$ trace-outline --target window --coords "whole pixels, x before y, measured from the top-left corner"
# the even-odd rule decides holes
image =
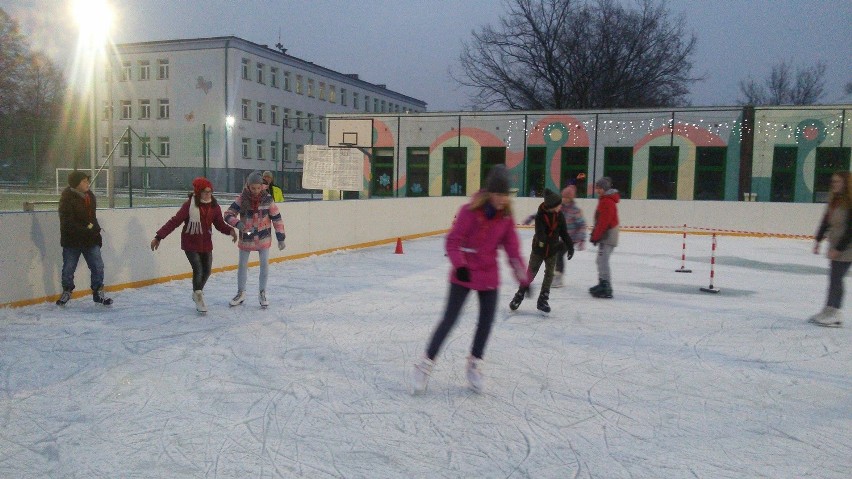
[[[302,130],[302,118],[303,112],[301,111],[296,111],[296,129]]]
[[[244,57],[241,61],[241,78],[246,80],[250,80],[250,60],[245,58]]]
[[[302,93],[303,95],[303,79],[301,75],[297,75],[296,78],[296,93],[301,95]]]
[[[284,85],[283,83],[284,90],[289,91],[291,90],[290,77],[290,73],[291,72],[287,71],[283,73]]]
[[[250,139],[248,138],[242,138],[242,158],[247,159],[251,158],[250,155]]]
[[[278,81],[278,68],[274,67],[270,67],[270,86],[275,88],[279,88]]]
[[[465,196],[467,178],[466,177],[467,159],[466,155],[467,151],[467,147],[443,147],[443,183],[442,194],[445,196]]]
[[[146,157],[150,156],[152,152],[151,147],[151,138],[146,136],[141,138],[141,155]]]
[[[105,157],[111,152],[112,146],[111,142],[109,137],[102,137],[102,145],[103,147],[101,156]]]
[[[265,73],[265,65],[261,63],[257,63],[256,68],[256,72],[257,82],[261,84],[265,84],[264,71]]]
[[[725,199],[725,181],[726,157],[727,147],[696,147],[696,159],[694,189],[694,200],[712,200],[721,201]]]
[[[324,134],[325,132],[325,128],[324,124],[325,122],[325,118],[322,116],[321,115],[318,119],[318,124],[319,132]]]
[[[407,164],[406,169],[407,173],[406,188],[406,197],[429,196],[429,149],[425,147],[421,148],[410,147],[407,152]]]
[[[381,103],[380,110],[383,114],[384,113],[387,111],[386,108],[386,104],[385,100],[381,100],[380,105]]]
[[[364,111],[366,112],[370,112],[370,96],[366,95],[364,97]]]
[[[108,82],[112,80],[112,72],[111,65],[107,64],[105,67],[104,72],[104,82]]]
[[[130,61],[122,61],[121,76],[120,81],[130,81],[132,78],[132,67]]]
[[[378,98],[374,98],[373,103],[373,112],[377,112],[376,113],[383,111],[381,110],[380,109],[380,101]]]
[[[360,109],[359,102],[359,94],[358,92],[354,92],[352,93],[353,103],[353,109],[357,109],[356,110]]]
[[[140,119],[150,119],[151,115],[151,103],[149,99],[140,99],[139,102],[140,115]]]
[[[346,106],[348,106],[347,91],[346,89],[342,88],[341,87],[340,94],[340,101],[341,105]]]
[[[169,100],[167,99],[158,99],[158,107],[159,119],[167,119],[170,117],[170,113]]]
[[[250,120],[251,119],[250,112],[251,105],[251,101],[247,99],[242,99],[241,105],[242,119],[246,120]]]
[[[394,192],[394,183],[393,179],[394,171],[394,157],[392,148],[373,148],[373,156],[370,186],[372,196],[382,197],[393,196]]]
[[[139,80],[145,81],[146,80],[150,80],[150,60],[139,60]]]
[[[158,79],[162,80],[169,79],[169,59],[159,59],[158,62]]]
[[[270,159],[273,161],[277,161],[278,157],[277,145],[277,141],[272,140],[271,142],[270,140]]]
[[[649,149],[649,156],[648,199],[665,199],[672,200],[677,199],[678,163],[679,147],[671,147],[651,146]]]
[[[256,145],[257,159],[260,160],[264,160],[264,156],[265,142],[263,139],[259,139],[257,140],[256,141]]]
[[[121,119],[128,120],[132,118],[132,109],[130,100],[120,100],[121,110]]]
[[[816,147],[816,160],[814,176],[814,194],[812,202],[827,202],[829,194],[831,177],[835,171],[849,170],[850,162],[850,147]]]
[[[127,135],[123,135],[120,141],[120,157],[129,157],[130,153],[130,139]]]
[[[259,102],[257,102],[257,110],[256,108],[257,116],[257,122],[264,123],[265,123],[265,103]]]
[[[633,148],[631,147],[604,147],[604,171],[602,176],[609,176],[612,180],[612,187],[618,190],[622,199],[630,198],[631,193]]]
[[[279,115],[278,108],[280,108],[276,105],[271,105],[270,108],[270,121],[272,125],[279,125]]]
[[[109,101],[103,101],[102,106],[102,119],[105,120],[111,119],[111,106]]]
[[[307,117],[307,127],[308,131],[314,131],[313,120],[314,122],[314,115],[308,112]]]
[[[314,80],[312,79],[308,79],[307,88],[307,94],[310,98],[315,96],[314,85]]]
[[[283,111],[283,126],[290,128],[290,109],[288,108],[284,108]]]
[[[546,147],[536,147],[527,147],[527,165],[526,190],[525,194],[531,196],[536,196],[541,197],[545,187],[546,175]]]
[[[326,98],[326,86],[324,82],[320,82],[319,85],[319,99],[321,100],[325,100]]]
[[[159,151],[159,157],[170,157],[170,141],[169,137],[158,137]]]
[[[794,146],[775,146],[772,165],[772,172],[770,192],[770,201],[775,202],[793,202],[795,197],[796,160],[798,152],[798,148]]]
[[[501,165],[505,165],[506,159],[506,147],[482,147],[480,153],[481,159],[480,184],[482,189],[486,187],[485,181],[487,178],[489,173],[494,166]]]
[[[587,147],[563,147],[561,150],[562,155],[561,182],[561,186],[567,186],[570,181],[574,181],[577,189],[576,196],[584,199],[587,195],[588,162],[589,150]],[[578,178],[582,173],[583,179]]]
[[[336,103],[336,89],[334,85],[329,85],[328,101],[332,103]]]

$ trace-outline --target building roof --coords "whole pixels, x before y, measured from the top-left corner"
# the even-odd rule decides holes
[[[118,53],[140,53],[197,49],[235,48],[286,64],[322,75],[329,78],[336,78],[350,85],[356,86],[388,96],[395,97],[412,104],[421,105],[425,110],[427,103],[421,100],[387,88],[386,84],[376,84],[360,79],[359,75],[342,73],[286,53],[287,48],[274,49],[266,45],[259,44],[234,36],[220,36],[198,38],[161,40],[115,44],[115,48]]]

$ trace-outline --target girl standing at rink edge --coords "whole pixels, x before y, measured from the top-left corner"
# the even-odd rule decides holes
[[[826,255],[830,261],[829,287],[827,296],[826,305],[821,312],[811,317],[808,321],[821,326],[832,327],[841,327],[842,323],[840,311],[844,293],[844,278],[852,263],[852,249],[850,245],[852,238],[852,183],[849,171],[837,171],[831,177],[829,201],[816,235],[813,253],[819,254],[820,242],[824,239],[828,240],[829,247]]]
[[[245,187],[241,195],[235,199],[224,215],[225,221],[240,231],[239,240],[238,292],[229,304],[235,306],[243,304],[246,298],[245,291],[247,280],[248,259],[251,251],[257,251],[260,258],[259,289],[259,304],[264,308],[268,306],[266,291],[268,272],[268,258],[274,229],[279,251],[285,249],[285,235],[283,221],[278,208],[265,186],[260,172],[255,171],[248,176]]]
[[[510,205],[508,176],[504,166],[499,165],[492,168],[487,179],[486,188],[474,194],[469,204],[461,207],[446,239],[445,249],[452,265],[447,303],[443,318],[436,326],[423,358],[414,367],[412,374],[412,387],[416,394],[425,390],[434,365],[434,361],[443,343],[459,317],[464,302],[471,290],[476,291],[479,299],[479,314],[477,326],[466,368],[466,376],[471,388],[478,393],[482,388],[483,379],[481,368],[483,354],[492,326],[498,301],[499,271],[497,260],[497,251],[500,246],[506,251],[515,276],[523,288],[529,286],[526,266],[520,255],[519,242]]]

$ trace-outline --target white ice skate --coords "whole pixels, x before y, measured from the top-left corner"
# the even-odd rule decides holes
[[[414,394],[419,394],[425,391],[427,387],[429,378],[432,372],[434,365],[434,361],[424,357],[417,363],[415,363],[412,375],[412,389]]]
[[[193,300],[196,306],[196,310],[200,313],[206,313],[208,310],[204,301],[203,294],[203,290],[194,290],[193,293]]]
[[[478,393],[482,391],[483,383],[483,376],[481,368],[483,360],[472,356],[469,356],[467,360],[466,375],[471,390]]]
[[[243,304],[246,298],[245,292],[240,290],[237,294],[229,303],[230,306],[237,306]]]
[[[265,290],[261,290],[259,293],[259,303],[262,308],[267,308],[269,304],[265,292]]]

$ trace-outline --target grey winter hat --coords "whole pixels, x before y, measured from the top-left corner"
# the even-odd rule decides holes
[[[609,190],[612,186],[612,182],[610,177],[600,177],[595,183],[596,188],[600,188],[605,191]]]
[[[262,174],[258,171],[255,171],[250,174],[249,175],[246,180],[246,185],[259,184],[263,184],[263,178]]]
[[[549,190],[550,189],[545,189],[544,196],[544,204],[545,208],[549,209],[561,205],[562,201],[562,197],[558,194]]]
[[[486,183],[486,191],[493,193],[505,194],[509,194],[509,183],[508,174],[504,165],[496,165],[489,172]]]

